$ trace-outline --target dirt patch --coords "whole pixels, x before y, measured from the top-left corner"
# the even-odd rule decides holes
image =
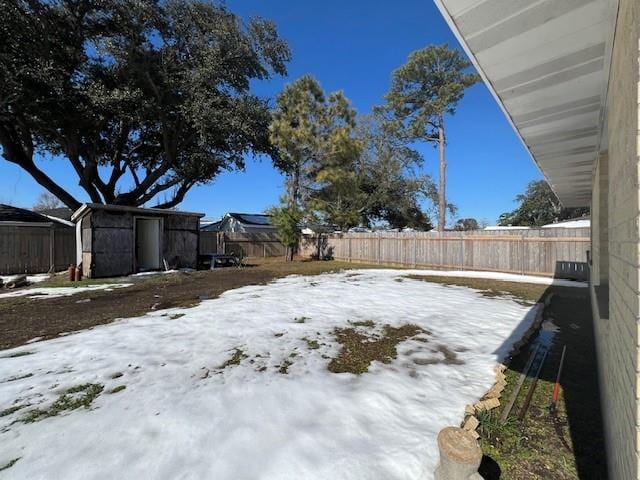
[[[133,286],[107,292],[103,290],[82,292],[70,297],[35,299],[21,297],[0,299],[0,350],[19,346],[36,337],[47,339],[66,333],[89,328],[93,326],[112,322],[116,319],[140,316],[149,311],[168,308],[194,306],[202,300],[215,298],[226,291],[244,286],[264,284],[291,274],[314,275],[346,269],[362,268],[366,266],[333,261],[319,262],[303,261],[287,262],[269,262],[240,269],[232,268],[188,273],[184,272],[146,277],[137,277]],[[66,281],[56,276],[55,286],[64,286]],[[88,282],[97,283],[114,282],[108,279]],[[91,299],[89,303],[77,304],[77,300]],[[22,352],[14,355],[26,355],[30,352]]]
[[[353,328],[339,328],[334,331],[336,339],[342,346],[338,356],[329,362],[328,369],[334,373],[348,373],[361,374],[368,371],[371,362],[378,361],[385,363],[389,363],[397,357],[397,347],[400,343],[417,335],[426,333],[420,326],[410,324],[399,327],[393,327],[389,325],[385,325],[380,335],[369,335],[361,333]]]

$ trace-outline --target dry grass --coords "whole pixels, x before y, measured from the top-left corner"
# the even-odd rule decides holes
[[[402,342],[420,334],[427,332],[417,325],[408,324],[400,327],[393,327],[389,325],[385,325],[380,335],[362,333],[354,328],[337,328],[334,333],[337,341],[342,347],[337,357],[332,359],[328,365],[329,372],[338,373],[347,373],[362,374],[368,371],[370,364],[374,361],[389,363],[397,357],[397,346]]]

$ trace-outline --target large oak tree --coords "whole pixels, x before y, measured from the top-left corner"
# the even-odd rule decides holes
[[[196,0],[0,0],[2,19],[0,23],[0,145],[4,159],[17,165],[70,208],[78,208],[80,201],[41,168],[46,158],[67,164],[92,202],[139,206],[151,202],[164,209],[177,205],[193,185],[209,182],[224,169],[243,168],[245,154],[272,154],[268,131],[270,112],[266,101],[250,93],[250,81],[270,78],[273,74],[285,74],[290,51],[272,23],[259,17],[244,23],[223,5]]]

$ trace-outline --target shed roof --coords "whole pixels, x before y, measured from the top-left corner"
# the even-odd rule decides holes
[[[168,216],[171,215],[188,216],[205,217],[204,213],[189,212],[183,211],[152,208],[144,208],[127,206],[91,203],[87,203],[82,205],[79,209],[74,212],[71,218],[74,221],[82,217],[91,210],[99,210],[119,212],[127,212],[143,214],[151,214]]]

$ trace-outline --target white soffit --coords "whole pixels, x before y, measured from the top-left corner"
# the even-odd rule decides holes
[[[617,11],[617,0],[434,0],[451,28],[535,161],[565,206],[584,206],[590,204],[592,171],[599,151],[606,149],[605,111],[610,59]]]

